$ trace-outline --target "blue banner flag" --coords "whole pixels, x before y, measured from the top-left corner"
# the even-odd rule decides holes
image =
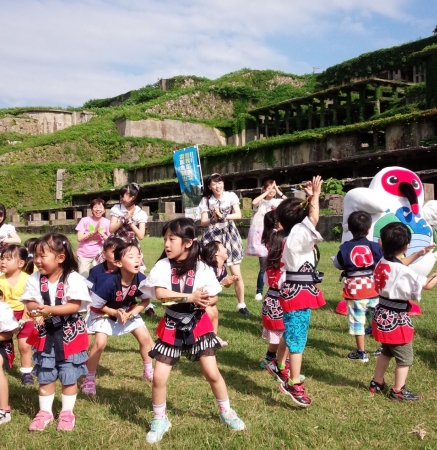
[[[197,147],[191,147],[175,151],[173,157],[175,170],[180,186],[182,195],[187,189],[190,193],[195,186],[197,191],[202,185],[202,180],[200,170],[200,166],[198,158]]]

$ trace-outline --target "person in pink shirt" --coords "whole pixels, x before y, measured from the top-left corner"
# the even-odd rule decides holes
[[[79,273],[86,278],[95,257],[101,252],[104,242],[108,237],[110,233],[109,228],[110,221],[104,217],[106,206],[106,202],[100,198],[96,198],[91,201],[90,206],[93,215],[81,219],[76,228],[79,245],[77,253],[79,268]]]

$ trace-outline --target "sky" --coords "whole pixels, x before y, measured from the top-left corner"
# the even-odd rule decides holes
[[[437,24],[437,0],[172,0],[0,0],[0,108],[26,106],[78,107],[90,99],[111,97],[177,75],[197,75],[213,79],[241,68],[272,69],[300,75],[322,70],[360,54],[430,36]]]

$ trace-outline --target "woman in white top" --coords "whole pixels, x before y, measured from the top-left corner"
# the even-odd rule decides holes
[[[220,174],[216,173],[209,176],[205,183],[203,197],[199,205],[201,216],[201,226],[205,227],[204,233],[202,239],[202,245],[206,245],[210,242],[215,241],[221,242],[227,250],[228,256],[226,263],[232,274],[239,277],[234,283],[235,290],[238,302],[237,309],[240,313],[246,316],[251,315],[248,310],[244,301],[244,283],[242,279],[240,265],[243,258],[243,250],[242,241],[234,220],[241,219],[241,212],[239,204],[239,200],[235,193],[225,191],[223,179]]]
[[[251,256],[258,256],[260,268],[257,280],[257,286],[255,300],[259,301],[263,299],[263,286],[264,266],[267,255],[267,248],[261,243],[264,225],[264,217],[266,213],[277,208],[283,199],[287,198],[279,189],[274,180],[269,179],[263,182],[263,190],[261,194],[252,201],[254,211],[251,220],[247,243],[246,255]]]
[[[14,226],[10,224],[5,224],[6,216],[6,209],[4,205],[0,203],[0,253],[2,253],[6,247],[10,244],[20,244],[21,240],[16,231]]]

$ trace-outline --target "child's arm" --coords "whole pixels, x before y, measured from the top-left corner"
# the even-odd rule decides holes
[[[430,245],[406,257],[401,260],[403,264],[408,266],[421,257],[425,255],[434,249],[437,246],[434,244],[430,244]]]
[[[319,220],[319,199],[321,192],[321,186],[323,181],[321,176],[314,176],[312,182],[307,183],[304,189],[307,194],[310,198],[309,199],[309,210],[308,217],[315,227]]]
[[[37,304],[37,307],[31,309],[35,309],[39,312],[45,314],[55,316],[61,316],[73,314],[78,313],[80,308],[81,302],[80,300],[69,300],[65,305],[52,306]],[[35,302],[28,302],[32,304]],[[30,307],[30,305],[27,306]]]
[[[437,283],[437,272],[434,272],[429,278],[428,276],[427,282],[423,288],[423,289],[428,290],[432,289]]]

